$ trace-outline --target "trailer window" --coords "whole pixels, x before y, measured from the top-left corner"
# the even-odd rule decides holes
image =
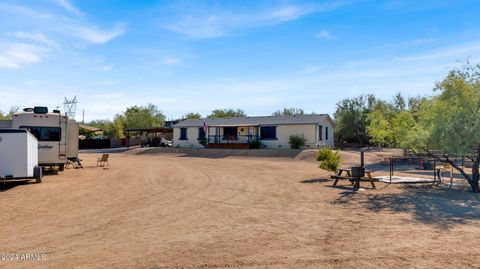
[[[38,141],[47,141],[45,142],[52,141],[60,141],[61,139],[61,128],[59,127],[49,127],[29,126],[22,126],[19,128],[29,130],[30,133],[37,138]]]

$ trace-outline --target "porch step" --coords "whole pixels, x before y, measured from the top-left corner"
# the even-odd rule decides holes
[[[249,149],[249,144],[247,143],[210,143],[209,142],[208,147],[211,148],[230,149]]]

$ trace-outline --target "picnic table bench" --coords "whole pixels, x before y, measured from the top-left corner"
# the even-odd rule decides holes
[[[335,179],[333,186],[336,186],[338,182],[338,180],[343,179],[349,180],[351,184],[355,184],[353,183],[359,179],[356,178],[351,176],[351,169],[347,169],[341,168],[342,169],[338,169],[338,173],[335,175],[331,175],[331,179]],[[372,188],[376,188],[375,183],[374,185],[374,180],[371,174],[373,172],[369,171],[365,171],[365,173],[366,177],[360,178],[361,181],[368,181],[371,183],[372,187]],[[345,172],[346,175],[344,176],[341,175]]]

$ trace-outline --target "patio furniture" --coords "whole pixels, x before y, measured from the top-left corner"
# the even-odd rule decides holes
[[[101,167],[104,167],[106,163],[108,167],[109,166],[108,157],[109,159],[109,154],[103,154],[102,157],[97,159],[97,168],[100,164]]]
[[[353,177],[352,174],[352,170],[350,169],[341,168],[336,175],[331,175],[331,179],[335,179],[333,186],[337,186],[338,180],[342,179],[349,180],[352,185],[354,185],[355,181],[358,180],[358,177]],[[361,177],[360,176],[360,181],[369,181],[372,186],[372,188],[376,188],[373,177],[371,176],[372,172],[370,171],[365,171],[365,176]],[[341,176],[345,172],[346,176]]]

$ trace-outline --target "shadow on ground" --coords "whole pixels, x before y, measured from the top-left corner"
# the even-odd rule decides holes
[[[12,181],[8,181],[4,183],[0,181],[0,193],[8,191],[15,188],[19,186],[32,184],[36,184],[35,179],[31,180],[27,179],[26,180]],[[52,176],[57,176],[58,174],[58,170],[54,169],[44,169],[43,172],[44,180],[46,176],[47,177]]]
[[[139,148],[139,146],[133,146],[129,148],[126,147],[118,148],[96,149],[83,149],[79,150],[79,153],[96,153],[100,154],[111,153],[122,153],[130,150],[133,149]]]
[[[0,193],[3,192],[5,192],[14,188],[20,185],[24,185],[28,183],[24,182],[8,182],[6,183],[1,183],[0,186]]]
[[[354,204],[357,206],[366,208],[374,212],[386,211],[403,212],[412,213],[414,220],[427,224],[436,226],[443,229],[448,229],[455,225],[467,223],[468,221],[480,220],[480,195],[464,190],[446,188],[442,187],[420,186],[409,186],[402,186],[403,190],[401,193],[390,193],[376,194],[372,193],[360,196],[356,196],[352,199],[351,195],[343,195],[333,202],[336,204]]]
[[[5,192],[6,192],[20,186],[24,185],[37,184],[35,181],[10,181],[12,182],[0,183],[0,193]]]
[[[145,148],[135,154],[139,155],[164,154],[174,154],[179,157],[213,158],[214,159],[230,157],[271,157],[294,158],[302,152],[302,150],[292,149],[219,149],[197,148]]]
[[[318,178],[316,179],[308,179],[300,181],[300,183],[305,183],[309,184],[314,183],[318,183],[329,182],[330,180],[322,178]]]
[[[42,174],[43,172],[43,176],[57,176],[59,172],[57,169],[43,169]]]

